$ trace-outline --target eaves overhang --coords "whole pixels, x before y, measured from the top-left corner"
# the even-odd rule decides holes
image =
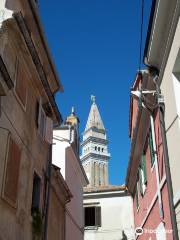
[[[31,57],[33,62],[36,67],[38,74],[46,93],[53,110],[54,114],[59,125],[62,123],[63,119],[60,113],[57,105],[53,94],[50,88],[45,72],[37,52],[30,34],[26,25],[26,23],[21,13],[21,12],[17,13],[14,13],[13,15],[15,19],[25,41]]]
[[[152,66],[159,70],[160,74],[159,75],[159,82],[160,82],[165,68],[174,37],[178,22],[180,14],[180,0],[154,0],[152,4],[151,12],[150,17],[146,40],[144,55],[144,63],[149,66]]]
[[[48,61],[51,67],[54,77],[57,86],[54,93],[58,91],[59,91],[63,92],[64,90],[63,86],[60,80],[57,72],[52,58],[51,55],[45,36],[41,22],[41,19],[40,19],[38,10],[37,5],[34,0],[28,0],[34,19],[36,23],[37,28],[45,51],[48,59]]]

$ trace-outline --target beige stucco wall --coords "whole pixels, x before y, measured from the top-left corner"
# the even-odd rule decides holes
[[[162,94],[164,95],[165,105],[165,122],[167,134],[167,140],[169,156],[170,166],[172,181],[174,197],[174,200],[179,192],[180,194],[180,176],[179,172],[180,154],[180,127],[179,123],[180,119],[180,116],[177,116],[178,112],[177,113],[177,108],[174,89],[173,78],[173,70],[174,66],[180,47],[180,20],[179,20],[170,52],[169,56],[164,73],[161,85]],[[180,223],[178,220],[177,222],[179,231],[180,231]],[[177,220],[180,218],[178,216]]]

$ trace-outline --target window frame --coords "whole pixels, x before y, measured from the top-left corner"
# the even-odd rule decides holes
[[[102,223],[101,210],[102,212],[101,206],[88,206],[84,207],[84,227],[87,228],[97,228],[102,226],[102,225],[101,221]],[[94,225],[86,225],[86,209],[91,209],[89,208],[94,209]]]
[[[146,158],[146,154],[143,152],[141,159],[141,163],[139,168],[140,184],[140,190],[141,196],[144,196],[146,190],[147,184],[147,173]]]
[[[41,197],[42,185],[42,181],[41,177],[37,172],[35,169],[33,173],[32,186],[32,190],[31,205],[31,214],[33,214],[33,212],[37,210],[41,211]],[[38,202],[39,202],[37,207],[34,207],[33,204],[33,197],[35,193],[34,192],[34,184],[35,178],[38,178],[39,182],[39,191],[38,196],[39,194],[38,198]]]
[[[136,209],[138,213],[140,207],[139,200],[139,188],[138,184],[139,186],[138,182],[139,182],[137,179],[136,186],[136,190],[135,194],[136,198]]]
[[[26,96],[25,103],[24,105],[16,89],[17,85],[18,78],[18,74],[20,62],[19,58],[17,57],[16,61],[15,74],[14,89],[13,89],[15,96],[17,100],[24,112],[26,112],[27,108],[28,91],[28,87],[26,86]],[[21,57],[21,63],[24,67],[23,72],[24,70],[26,74],[29,75],[26,65],[23,59],[23,57]],[[26,78],[26,85],[27,83],[28,82]]]
[[[3,176],[2,196],[2,200],[3,199],[12,207],[16,209],[18,205],[18,191],[20,175],[20,169],[22,154],[22,150],[18,143],[15,141],[11,134],[10,134],[8,138],[8,140],[6,154],[5,166]],[[15,144],[18,149],[19,153],[19,157],[18,161],[19,161],[18,169],[18,174],[16,190],[16,200],[14,201],[7,196],[5,192],[6,182],[7,177],[8,163],[10,160],[13,161],[11,158],[9,161],[9,158],[13,156],[11,156],[12,153],[11,144]]]

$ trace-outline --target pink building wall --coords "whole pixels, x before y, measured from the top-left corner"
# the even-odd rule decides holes
[[[163,238],[157,238],[155,231],[161,222],[162,226],[163,224],[166,231],[166,239],[169,240],[173,239],[172,232],[172,228],[170,215],[168,194],[166,178],[164,163],[163,148],[161,133],[161,130],[159,114],[158,108],[153,115],[154,125],[154,129],[156,145],[157,153],[157,163],[159,175],[160,192],[162,201],[163,213],[163,218],[160,217],[160,210],[157,191],[158,187],[157,182],[157,173],[155,164],[151,167],[151,157],[148,136],[147,137],[144,149],[144,152],[146,160],[146,167],[147,179],[146,188],[144,194],[140,194],[140,181],[138,177],[136,178],[138,183],[138,198],[139,206],[137,209],[136,202],[136,186],[133,195],[133,202],[134,214],[135,228],[139,227],[143,228],[143,235],[137,235],[136,238],[142,240],[165,239]],[[136,122],[138,110],[138,101],[132,98],[131,101],[130,132],[131,139],[133,135],[133,130],[137,124]],[[150,231],[152,232],[146,232],[146,230]]]

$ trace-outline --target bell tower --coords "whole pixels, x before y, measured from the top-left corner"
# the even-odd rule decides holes
[[[91,99],[92,103],[89,115],[83,136],[83,142],[81,143],[82,151],[81,161],[89,181],[89,186],[91,187],[106,186],[109,184],[108,175],[108,164],[110,157],[110,155],[108,151],[108,142],[105,128],[103,123],[96,103],[96,99],[95,96],[91,96]]]

